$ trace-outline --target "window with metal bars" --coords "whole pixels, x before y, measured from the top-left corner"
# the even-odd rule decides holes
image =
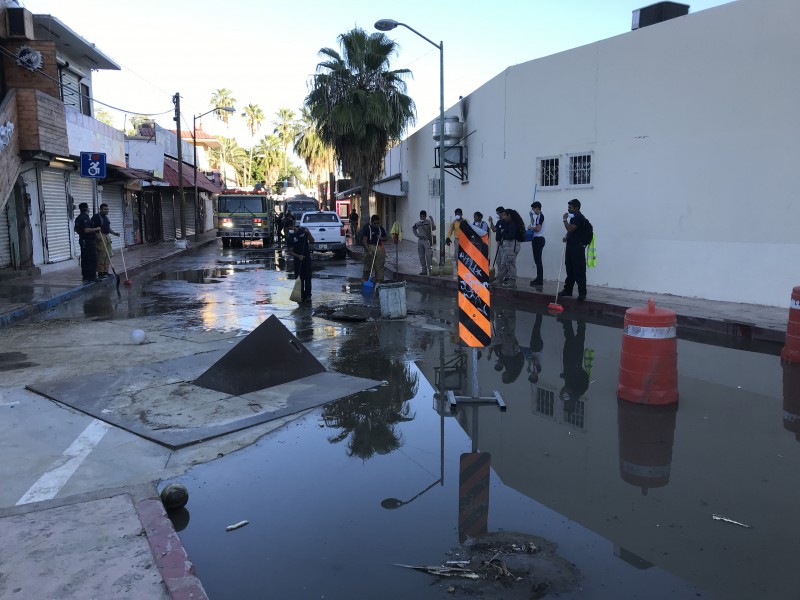
[[[591,164],[592,154],[569,155],[569,186],[586,186],[591,185]]]
[[[560,159],[557,157],[546,157],[539,159],[539,185],[544,188],[549,187],[555,187],[559,185],[559,163]]]
[[[539,387],[537,391],[536,405],[535,408],[536,412],[547,416],[552,417],[554,413],[554,400],[555,396],[553,391]]]

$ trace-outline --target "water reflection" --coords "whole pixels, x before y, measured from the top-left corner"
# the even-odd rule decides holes
[[[589,388],[589,376],[584,367],[584,359],[586,324],[582,321],[577,321],[577,327],[574,331],[572,321],[564,318],[557,319],[563,327],[564,343],[562,354],[562,372],[559,376],[565,381],[559,393],[559,397],[563,404],[564,421],[582,429],[585,425],[585,405],[581,398]]]
[[[495,371],[502,372],[501,379],[503,383],[509,384],[517,380],[525,364],[525,358],[516,337],[516,311],[512,309],[500,309],[493,311],[492,334],[492,344],[489,349],[487,359],[491,359],[493,353],[497,359],[494,365]]]
[[[341,429],[339,433],[329,438],[330,443],[338,443],[347,440],[347,455],[367,459],[375,455],[388,454],[402,445],[401,436],[396,427],[400,423],[412,421],[416,415],[411,412],[407,401],[414,397],[418,388],[418,377],[404,361],[391,357],[382,350],[378,330],[370,329],[344,339],[338,354],[332,361],[332,370],[345,374],[387,380],[388,384],[380,386],[373,392],[366,392],[328,404],[322,410],[322,419],[327,427]]]
[[[642,495],[647,495],[649,489],[665,487],[670,479],[675,428],[678,408],[678,403],[667,405],[648,405],[633,403],[619,398],[618,404],[619,466],[621,478],[628,483],[641,489]]]
[[[782,364],[783,378],[783,421],[784,429],[795,434],[795,439],[800,441],[800,365],[785,362]]]

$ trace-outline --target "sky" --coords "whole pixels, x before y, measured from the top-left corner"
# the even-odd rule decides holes
[[[391,3],[380,0],[281,0],[225,0],[115,0],[101,4],[96,0],[19,0],[30,12],[55,16],[122,67],[120,71],[94,71],[93,98],[122,110],[103,107],[112,115],[114,127],[123,128],[127,114],[168,112],[155,118],[163,127],[174,129],[172,95],[180,93],[184,130],[192,127],[192,117],[212,109],[211,96],[217,88],[230,88],[237,103],[228,129],[210,114],[200,121],[209,133],[234,137],[247,148],[252,142],[240,113],[252,102],[262,108],[266,117],[256,139],[273,132],[276,111],[284,107],[299,112],[320,59],[320,48],[338,48],[337,36],[358,26],[373,33],[375,21],[385,18],[403,22],[437,43],[443,42],[446,109],[510,66],[629,32],[633,10],[651,4],[653,0],[497,0],[481,3],[419,0]],[[410,134],[437,117],[439,110],[439,50],[402,26],[386,33],[399,44],[390,68],[412,70],[407,91],[417,105],[417,124],[409,129]],[[690,13],[725,4],[731,0],[694,0]]]

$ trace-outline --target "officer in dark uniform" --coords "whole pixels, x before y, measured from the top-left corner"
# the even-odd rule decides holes
[[[97,278],[96,269],[95,233],[100,232],[101,228],[93,225],[89,213],[88,204],[84,202],[79,204],[80,213],[75,220],[74,231],[78,233],[81,252],[80,260],[83,283],[96,282],[101,280]]]
[[[284,225],[285,237],[289,253],[294,259],[294,269],[295,277],[301,279],[301,302],[310,302],[312,295],[312,288],[311,279],[312,275],[311,254],[311,245],[314,241],[312,234],[306,227],[295,226],[292,216],[286,216],[284,220]]]

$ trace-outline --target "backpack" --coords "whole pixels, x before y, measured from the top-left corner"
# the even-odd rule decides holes
[[[584,246],[588,246],[591,242],[594,236],[593,227],[591,223],[588,219],[585,219],[585,224],[582,229],[578,232],[579,236],[580,243]]]
[[[523,219],[517,211],[513,209],[509,209],[512,219],[516,226],[516,241],[521,242],[525,242],[525,234],[526,228]]]

